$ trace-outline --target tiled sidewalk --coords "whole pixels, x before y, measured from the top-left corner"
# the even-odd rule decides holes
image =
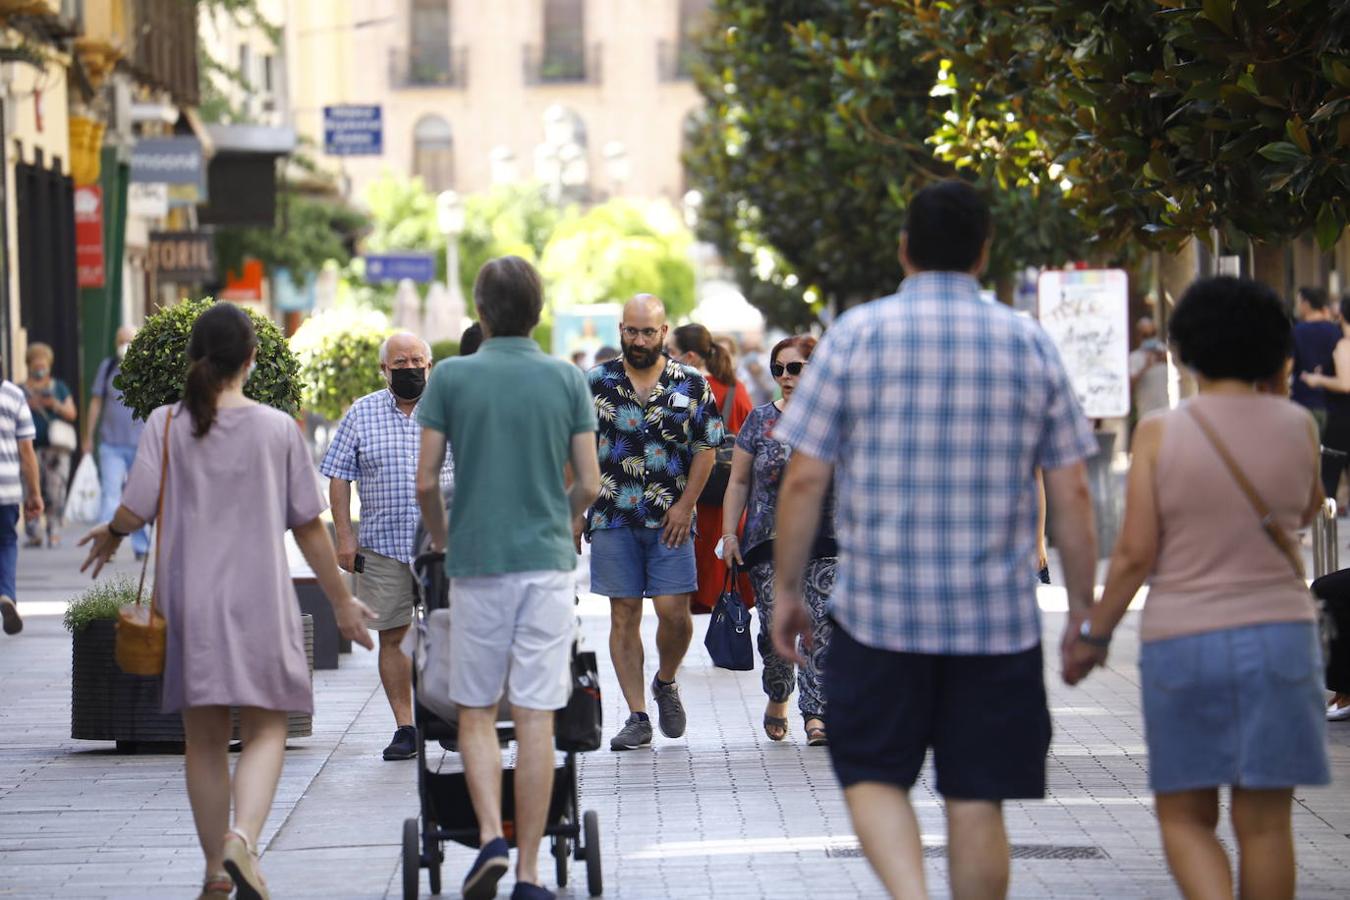
[[[582,804],[599,812],[608,898],[878,897],[883,892],[857,852],[846,812],[823,750],[805,747],[795,708],[788,742],[771,744],[758,725],[764,707],[758,674],[711,669],[700,645],[702,620],[681,682],[690,721],[687,738],[671,741],[658,736],[653,750],[619,754],[601,751],[582,758]],[[84,582],[74,572],[73,550],[23,554],[20,597],[39,602],[21,637],[0,640],[0,897],[194,897],[202,866],[182,785],[181,756],[118,756],[110,746],[69,739],[69,640],[55,613]],[[1112,669],[1071,690],[1049,675],[1056,729],[1047,802],[1008,804],[1009,833],[1021,852],[1089,857],[1019,860],[1014,863],[1014,897],[1175,897],[1165,869],[1147,787],[1131,620],[1114,650]],[[417,811],[413,763],[385,763],[378,757],[393,728],[372,655],[359,650],[335,672],[317,672],[314,736],[293,741],[265,842],[263,864],[276,897],[400,898],[400,822]],[[1300,793],[1296,812],[1301,898],[1350,896],[1350,804],[1343,785],[1350,774],[1350,724],[1332,726],[1332,751],[1339,784]],[[946,894],[941,805],[926,779],[913,794],[927,843],[931,843],[930,890]],[[606,657],[605,602],[588,597],[581,607],[588,643]],[[450,897],[473,853],[451,844],[444,874]],[[619,694],[607,660],[602,660],[608,729],[621,719]],[[575,867],[567,896],[585,897],[584,873]],[[1053,645],[1061,616],[1048,613],[1047,641]],[[436,750],[435,765],[454,765],[457,760]],[[990,685],[989,703],[998,703],[998,685]],[[552,860],[544,856],[546,878],[552,878]]]

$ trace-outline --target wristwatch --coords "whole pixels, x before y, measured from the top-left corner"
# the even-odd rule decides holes
[[[1085,619],[1080,626],[1078,633],[1078,639],[1090,646],[1104,649],[1109,647],[1111,642],[1112,637],[1109,633],[1105,636],[1094,636],[1091,631],[1091,622]]]

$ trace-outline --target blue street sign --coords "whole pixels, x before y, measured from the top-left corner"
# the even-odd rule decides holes
[[[382,156],[382,108],[378,105],[333,105],[324,107],[324,150],[326,154],[337,156]]]
[[[417,283],[428,283],[434,280],[436,272],[436,260],[434,255],[427,253],[389,253],[364,256],[366,281],[375,283],[384,282],[394,282],[407,279]]]

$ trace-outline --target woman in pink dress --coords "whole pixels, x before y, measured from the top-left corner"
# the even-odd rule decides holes
[[[235,887],[243,900],[269,897],[257,867],[256,842],[268,815],[282,768],[288,712],[313,712],[312,687],[305,654],[298,602],[291,583],[282,536],[289,528],[329,599],[343,635],[370,649],[373,645],[365,624],[371,612],[350,594],[340,576],[328,531],[319,517],[324,505],[311,455],[295,422],[283,413],[246,398],[242,390],[255,363],[257,340],[249,316],[231,303],[218,303],[198,317],[188,347],[190,366],[182,404],[157,408],[149,417],[118,509],[111,521],[92,530],[81,542],[93,544],[83,568],[97,576],[126,536],[156,519],[166,444],[168,453],[162,512],[156,525],[155,599],[167,625],[162,711],[180,711],[185,724],[187,790],[206,864],[204,900],[225,900]],[[239,708],[243,749],[231,781],[228,757],[231,706]]]

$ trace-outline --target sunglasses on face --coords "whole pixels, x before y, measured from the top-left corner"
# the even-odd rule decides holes
[[[802,372],[806,364],[805,362],[796,361],[785,364],[772,363],[770,369],[772,376],[776,378],[782,377],[785,373],[792,376],[799,376]]]

